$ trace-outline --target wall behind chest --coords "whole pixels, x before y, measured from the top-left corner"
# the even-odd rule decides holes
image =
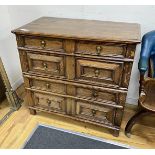
[[[14,65],[13,69],[18,75],[14,76],[12,75],[10,70],[9,76],[13,85],[17,79],[17,81],[22,81],[21,70],[19,66],[19,59],[17,51],[15,45],[16,45],[14,36],[10,33],[11,29],[13,29],[23,25],[33,20],[42,16],[51,16],[58,17],[75,18],[90,19],[103,20],[114,21],[131,22],[135,22],[141,24],[142,31],[142,35],[148,31],[154,29],[155,21],[152,16],[155,12],[155,6],[7,6],[7,17],[9,21],[7,22],[11,25],[10,26],[7,31],[8,37],[5,41],[5,43],[9,40],[11,41],[10,44],[11,49],[4,44],[3,48],[7,50],[8,54],[11,51],[14,59],[14,61],[18,64]],[[139,57],[139,53],[140,49],[138,47],[136,55],[131,77],[128,94],[127,101],[129,103],[136,103],[138,98],[138,79],[139,73],[137,67]],[[8,69],[10,63],[8,60],[5,64]],[[18,84],[13,87],[15,87],[21,82],[17,82],[17,83]],[[3,52],[5,52],[4,49]],[[6,53],[3,54],[6,55]]]
[[[10,81],[14,89],[20,85],[23,81],[21,77],[22,77],[21,69],[19,60],[19,56],[17,51],[16,48],[16,43],[15,38],[11,33],[11,27],[10,18],[7,6],[0,6],[0,56],[1,56],[7,73]]]

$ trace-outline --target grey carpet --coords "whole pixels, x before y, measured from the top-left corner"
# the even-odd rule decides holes
[[[112,144],[108,143],[85,137],[71,133],[63,131],[58,130],[56,129],[50,128],[43,126],[38,126],[38,127],[33,134],[29,140],[24,147],[24,149],[124,149],[126,148],[122,147]]]

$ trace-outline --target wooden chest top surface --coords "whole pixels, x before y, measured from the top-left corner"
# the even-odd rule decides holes
[[[91,40],[98,41],[113,42],[134,43],[139,43],[140,41],[140,25],[135,23],[126,23],[120,22],[102,21],[92,20],[76,19],[58,18],[48,17],[42,17],[32,22],[12,31],[13,33],[18,34],[30,35],[43,36],[49,37],[64,38],[82,40]]]

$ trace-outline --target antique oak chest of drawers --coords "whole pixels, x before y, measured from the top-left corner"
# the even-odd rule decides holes
[[[42,111],[67,117],[77,120],[111,129],[116,136],[118,136],[122,119],[130,77],[136,45],[140,42],[140,26],[137,24],[113,22],[108,22],[91,20],[71,19],[62,18],[42,17],[24,26],[12,31],[16,36],[20,59],[27,95],[30,112],[32,114],[36,114],[36,111]]]

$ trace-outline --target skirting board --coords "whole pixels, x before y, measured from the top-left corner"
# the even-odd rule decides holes
[[[129,104],[134,105],[138,105],[138,99],[134,98],[128,98],[127,96],[126,101],[126,103]]]

